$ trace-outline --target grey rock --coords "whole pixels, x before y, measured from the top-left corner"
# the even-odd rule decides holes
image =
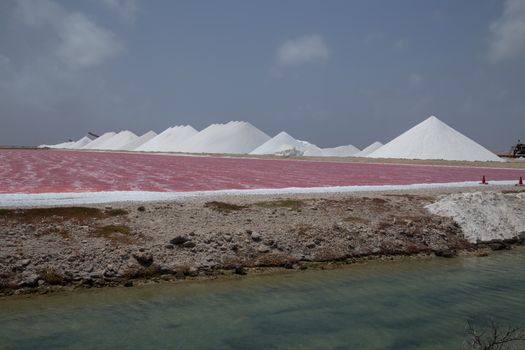
[[[457,254],[455,250],[452,250],[447,249],[443,250],[439,250],[435,252],[435,255],[439,257],[450,258],[455,257]]]
[[[170,240],[170,244],[177,245],[182,245],[190,240],[188,238],[184,236],[177,236]]]
[[[238,267],[235,267],[234,273],[238,275],[246,275],[247,273],[246,269],[245,268],[241,266],[236,266]]]
[[[270,248],[267,246],[262,244],[258,246],[257,251],[260,253],[265,253],[270,251]]]
[[[252,231],[250,235],[252,239],[252,240],[256,241],[260,241],[261,239],[261,235],[258,233],[254,231],[253,232]]]
[[[149,266],[153,263],[153,257],[151,253],[139,252],[140,253],[133,254],[133,256],[137,261],[139,264],[146,267]]]
[[[31,260],[29,259],[23,259],[19,261],[19,265],[23,267],[24,267],[28,266],[31,262]]]
[[[38,285],[39,277],[38,275],[33,273],[24,278],[23,282],[23,286],[30,287],[37,287]]]
[[[306,247],[310,249],[314,248],[316,247],[316,243],[313,241],[309,241],[308,243],[307,241]]]
[[[116,275],[115,271],[112,270],[114,269],[106,269],[103,274],[105,278],[106,277],[115,277]]]
[[[196,244],[192,241],[187,241],[182,244],[182,247],[187,248],[192,248],[196,246]]]

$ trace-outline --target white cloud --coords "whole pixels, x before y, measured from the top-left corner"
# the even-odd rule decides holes
[[[315,34],[314,35],[306,36],[285,42],[278,48],[276,60],[279,66],[285,66],[326,61],[331,56],[331,51],[326,44],[322,36]]]
[[[99,64],[115,55],[121,50],[123,46],[111,31],[102,27],[80,12],[69,12],[64,8],[55,2],[48,0],[17,0],[16,17],[23,23],[31,27],[49,27],[54,36],[58,37],[59,41],[55,51],[56,56],[69,67],[75,69],[86,68]]]
[[[100,0],[103,5],[107,8],[115,13],[122,18],[126,20],[133,21],[139,8],[138,4],[138,0]]]
[[[521,58],[525,57],[525,0],[506,0],[502,16],[495,21],[490,26],[490,38],[488,54],[489,59],[494,63],[509,60]]]
[[[95,24],[84,15],[80,13],[73,13],[64,18],[59,34],[61,39],[61,43],[58,51],[58,55],[61,60],[72,68],[82,68],[96,65],[118,53],[122,48],[122,46],[113,33]]]

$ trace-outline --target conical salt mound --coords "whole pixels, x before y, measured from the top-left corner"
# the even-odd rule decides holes
[[[83,147],[92,141],[91,139],[86,136],[82,137],[82,138],[75,142],[70,146],[67,148],[74,149],[79,149]]]
[[[348,157],[353,156],[360,151],[358,148],[352,145],[345,145],[347,146],[342,146],[331,148],[323,148],[322,150],[323,156],[330,157]]]
[[[116,134],[115,132],[108,132],[100,136],[94,140],[83,147],[81,148],[84,149],[99,149],[98,147],[104,143]]]
[[[170,131],[173,127],[169,127],[151,139],[140,146],[134,149],[136,151],[144,151],[146,152],[155,151],[159,148],[159,144],[163,142],[162,141]]]
[[[354,155],[356,157],[365,157],[367,156],[378,149],[384,145],[380,142],[376,141],[365,148],[359,152]]]
[[[396,138],[370,154],[368,157],[375,158],[429,159],[459,160],[464,161],[503,161],[503,160],[485,148],[452,128],[439,120],[438,118],[432,116],[410,129]]]
[[[106,150],[119,150],[123,146],[128,143],[138,138],[139,137],[132,132],[127,130],[125,130],[118,133],[101,144],[98,145],[97,149]]]
[[[192,126],[187,125],[185,126],[177,126],[171,127],[167,129],[139,147],[135,149],[136,151],[153,152],[170,152],[175,151],[176,147],[180,144],[185,142],[194,135],[198,133]]]
[[[255,149],[250,154],[254,155],[275,154],[279,154],[288,153],[294,150],[300,155],[309,156],[322,156],[323,154],[322,150],[318,147],[310,143],[305,141],[301,141],[294,138],[287,133],[283,131],[272,138]]]
[[[131,141],[120,148],[120,150],[124,150],[131,151],[141,146],[150,140],[157,136],[157,134],[153,131],[149,131],[136,139]]]
[[[270,137],[249,123],[240,121],[233,121],[226,124],[213,124],[192,137],[175,149],[175,151],[193,153],[218,153],[241,154],[249,153],[262,144],[270,139]]]

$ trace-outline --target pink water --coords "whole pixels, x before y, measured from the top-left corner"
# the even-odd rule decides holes
[[[521,176],[525,176],[525,169],[491,169],[487,168],[364,163],[346,163],[290,160],[271,160],[236,158],[184,156],[120,153],[47,150],[0,150],[0,193],[90,192],[95,191],[178,191],[182,192],[210,190],[243,189],[369,185],[392,185],[479,181],[484,174],[488,180],[517,180]]]

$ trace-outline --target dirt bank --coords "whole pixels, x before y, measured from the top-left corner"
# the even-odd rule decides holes
[[[231,273],[244,274],[252,269],[275,267],[300,269],[319,262],[352,261],[363,258],[406,255],[424,255],[453,256],[455,251],[474,250],[479,247],[464,238],[461,227],[450,218],[432,214],[424,207],[439,200],[440,193],[428,191],[409,193],[388,193],[318,196],[295,196],[291,198],[263,197],[236,197],[196,199],[175,202],[116,204],[111,206],[42,208],[24,209],[0,209],[0,295],[52,290],[62,286],[87,287],[121,284],[130,285],[134,280],[156,278],[169,279],[219,275]],[[492,247],[498,249],[508,247],[504,244]]]

